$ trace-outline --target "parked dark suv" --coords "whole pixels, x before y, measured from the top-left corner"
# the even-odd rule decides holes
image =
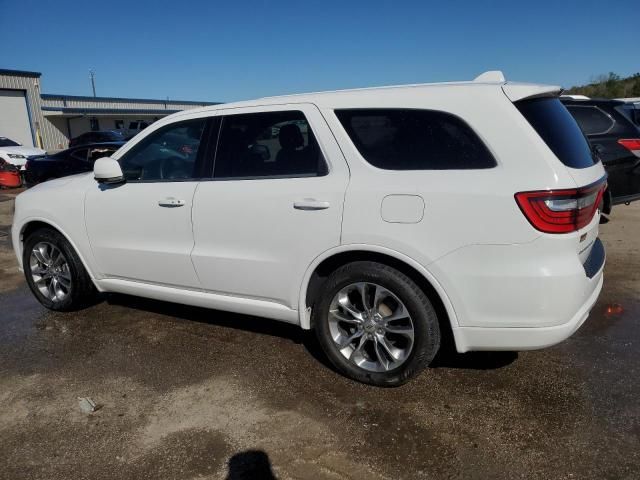
[[[72,147],[94,143],[115,142],[125,141],[126,140],[122,132],[115,130],[107,130],[103,131],[92,131],[84,133],[70,140],[69,147]]]
[[[568,96],[560,98],[575,119],[587,137],[594,151],[601,159],[608,174],[608,193],[605,197],[604,213],[609,213],[612,205],[629,202],[640,199],[640,115],[634,104],[618,100],[598,99],[592,99],[580,96]]]

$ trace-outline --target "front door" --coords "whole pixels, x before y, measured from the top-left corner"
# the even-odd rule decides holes
[[[143,138],[118,159],[127,181],[123,185],[109,186],[97,184],[87,193],[85,204],[86,227],[93,253],[101,273],[106,277],[140,281],[175,286],[199,288],[199,283],[190,259],[193,242],[191,217],[192,201],[200,177],[202,152],[200,145],[207,122],[204,118],[173,123],[155,130]]]
[[[198,185],[194,199],[193,215],[195,244],[192,259],[203,288],[209,291],[277,302],[296,310],[302,278],[307,268],[318,255],[340,244],[341,225],[344,196],[349,177],[346,163],[321,114],[315,106],[295,104],[286,106],[238,109],[220,112],[223,116],[217,148],[213,178]]]

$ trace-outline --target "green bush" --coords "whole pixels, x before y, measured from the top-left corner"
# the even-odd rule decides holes
[[[573,86],[564,93],[571,94],[576,94],[585,95],[589,97],[608,98],[619,98],[640,97],[640,73],[636,73],[629,77],[623,78],[611,71],[608,75],[600,75],[593,78],[590,84],[583,86]]]

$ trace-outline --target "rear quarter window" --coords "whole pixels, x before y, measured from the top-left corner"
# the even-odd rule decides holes
[[[597,163],[597,159],[592,153],[586,137],[573,117],[559,99],[549,97],[524,100],[514,104],[560,161],[567,167],[579,169],[590,167]]]
[[[600,135],[608,133],[615,125],[613,118],[601,109],[595,106],[582,106],[570,105],[566,107],[586,135]]]
[[[468,125],[460,118],[445,112],[429,110],[407,109],[351,109],[334,111],[359,152],[367,162],[376,167],[389,170],[439,170],[462,169],[484,169],[496,166],[496,161],[482,141]]]

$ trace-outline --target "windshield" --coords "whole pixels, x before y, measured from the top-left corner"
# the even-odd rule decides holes
[[[20,146],[20,144],[9,139],[5,137],[0,137],[0,147],[9,147]]]

